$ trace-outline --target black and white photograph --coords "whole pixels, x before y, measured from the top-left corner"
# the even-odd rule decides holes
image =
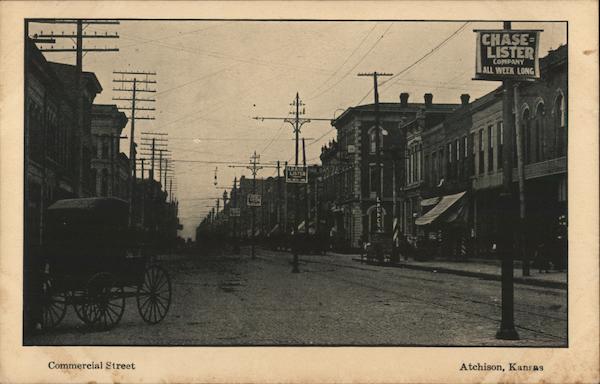
[[[568,346],[567,319],[568,223],[568,26],[566,22],[383,21],[26,19],[25,86],[25,192],[24,345],[245,345]]]
[[[63,378],[103,382],[299,382],[323,376],[325,382],[425,382],[414,371],[448,372],[466,382],[567,382],[588,380],[567,370],[556,377],[559,360],[574,362],[574,353],[585,356],[579,371],[588,370],[599,348],[581,349],[585,339],[598,340],[597,309],[589,306],[592,290],[597,291],[597,236],[597,197],[588,191],[598,176],[597,162],[584,165],[580,159],[597,149],[598,126],[581,123],[597,116],[597,74],[589,74],[589,95],[582,94],[581,68],[598,67],[597,36],[586,47],[581,26],[572,14],[543,11],[480,13],[427,13],[417,6],[403,17],[401,3],[378,4],[379,12],[351,13],[336,5],[322,14],[305,4],[294,17],[289,4],[260,4],[261,13],[228,4],[229,16],[210,2],[160,8],[154,2],[137,14],[124,2],[45,12],[49,4],[20,13],[9,34],[17,46],[7,63],[16,69],[11,84],[14,100],[2,96],[4,145],[11,131],[10,163],[3,160],[3,238],[15,243],[14,252],[2,252],[1,275],[0,308],[18,322],[0,332],[15,347],[11,362],[19,353],[34,359],[52,383]],[[326,363],[334,351],[342,365],[323,375],[285,371],[300,356]],[[400,364],[392,377],[383,376],[383,364]],[[215,367],[232,367],[229,375],[219,376]],[[581,318],[582,305],[592,312]]]

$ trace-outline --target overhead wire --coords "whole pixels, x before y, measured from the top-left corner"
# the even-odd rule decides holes
[[[381,83],[380,88],[384,88],[387,84],[391,85],[397,83],[398,77],[405,73],[436,52],[448,42],[460,33],[469,23],[468,21],[463,23],[460,27],[438,44],[428,52],[412,63]],[[356,104],[358,105],[364,101],[373,91],[373,89],[369,89],[369,90]]]
[[[315,99],[319,97],[332,89],[336,86],[354,70],[376,47],[378,44],[384,37],[394,24],[395,23],[391,23],[388,27],[383,33],[375,42],[355,64],[336,82],[326,89],[317,95],[308,99]]]

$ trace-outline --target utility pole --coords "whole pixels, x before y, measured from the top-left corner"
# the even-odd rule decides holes
[[[234,254],[239,254],[240,250],[237,235],[237,223],[238,215],[237,217],[238,207],[238,198],[237,181],[237,177],[234,178],[233,188],[231,192],[231,202],[233,209],[234,207],[237,215],[232,215],[233,222],[232,225],[233,250]]]
[[[380,234],[384,231],[383,223],[382,200],[382,175],[380,147],[383,135],[382,134],[382,130],[380,126],[379,115],[378,76],[391,76],[394,74],[388,73],[383,73],[373,72],[371,73],[359,73],[358,76],[368,76],[373,77],[374,87],[374,110],[375,116],[376,144],[376,174],[379,181],[377,184],[376,209],[377,220],[376,223],[376,232]]]
[[[503,80],[503,122],[504,126],[503,155],[503,187],[499,199],[498,211],[499,227],[498,252],[502,258],[501,275],[502,307],[501,327],[496,334],[497,339],[518,340],[519,336],[514,326],[514,308],[513,243],[514,207],[512,193],[513,145],[513,135],[517,132],[512,112],[514,100],[513,90],[514,82],[510,80]],[[511,22],[507,21],[502,27],[506,30],[511,30]]]
[[[281,202],[281,184],[280,165],[280,161],[277,161],[277,181],[276,202],[276,213],[278,229],[280,231],[282,230],[281,223],[281,206],[280,208]]]
[[[129,200],[129,223],[130,227],[134,227],[134,214],[136,175],[136,161],[135,124],[136,120],[154,120],[154,117],[146,116],[136,116],[136,111],[155,111],[154,107],[142,107],[135,104],[138,102],[155,102],[155,99],[144,99],[138,97],[138,93],[155,93],[157,90],[149,88],[152,84],[157,84],[153,77],[157,74],[154,72],[128,71],[113,71],[113,74],[120,75],[120,78],[113,79],[113,82],[121,84],[121,88],[113,88],[113,91],[130,93],[130,98],[113,98],[113,100],[130,101],[130,107],[122,106],[118,108],[131,111],[129,116],[130,124],[130,156],[131,172],[129,176],[130,193]],[[127,88],[126,84],[131,84],[131,88]],[[137,86],[143,84],[141,88]]]
[[[93,39],[101,38],[110,39],[119,38],[118,33],[90,34],[84,33],[83,30],[91,25],[104,24],[119,24],[119,21],[111,20],[62,19],[31,19],[27,21],[27,36],[35,43],[40,45],[38,49],[42,52],[75,52],[76,56],[74,83],[75,81],[75,117],[78,130],[78,159],[79,165],[76,176],[77,182],[76,188],[77,192],[81,198],[84,194],[84,168],[90,164],[84,164],[83,153],[83,145],[85,132],[83,114],[83,94],[81,84],[83,69],[83,57],[84,53],[95,52],[117,52],[119,48],[110,48],[106,47],[100,48],[87,48],[83,46],[84,39],[94,38]],[[52,31],[48,33],[41,31],[29,37],[29,23],[71,25],[75,26],[75,32],[66,33],[63,31],[59,34]],[[54,47],[58,39],[69,39],[75,41],[75,46],[68,47]],[[43,191],[46,185],[42,185]],[[46,45],[51,44],[49,48]]]
[[[250,158],[250,164],[247,166],[229,165],[230,168],[246,168],[250,170],[252,174],[253,178],[252,183],[252,194],[255,195],[256,193],[256,176],[259,170],[266,168],[273,168],[273,166],[260,165],[260,155],[257,155],[255,150],[254,153]],[[251,210],[251,229],[252,233],[251,238],[251,255],[252,259],[256,259],[255,250],[255,206],[249,206]],[[262,200],[261,205],[262,207]]]
[[[301,118],[300,116],[305,114],[304,107],[301,112],[299,107],[304,106],[297,91],[295,100],[289,105],[295,107],[295,112],[291,112],[289,113],[295,116],[293,118],[285,117],[254,117],[254,119],[262,121],[267,120],[277,120],[286,122],[292,125],[295,136],[295,166],[298,167],[299,157],[299,136],[302,125],[303,125],[312,121],[331,121],[331,119],[325,118]],[[295,192],[295,209],[294,220],[295,244],[292,248],[293,252],[293,273],[299,273],[298,264],[298,254],[299,234],[298,227],[299,205],[299,185],[294,188]],[[287,209],[287,202],[286,204],[286,211]]]

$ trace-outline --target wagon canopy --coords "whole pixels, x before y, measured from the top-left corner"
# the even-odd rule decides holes
[[[59,200],[48,208],[48,228],[51,242],[74,241],[83,241],[98,240],[117,237],[125,231],[128,222],[129,204],[121,199],[110,197],[95,197],[93,198],[83,198]]]
[[[107,209],[113,213],[117,213],[120,211],[127,213],[129,204],[124,200],[112,197],[93,197],[91,198],[81,198],[58,200],[47,209],[50,210],[77,210],[98,211]]]

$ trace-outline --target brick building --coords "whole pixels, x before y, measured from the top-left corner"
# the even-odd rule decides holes
[[[44,213],[47,206],[60,199],[93,196],[91,172],[91,118],[90,113],[94,98],[102,89],[94,73],[83,72],[80,85],[82,89],[82,116],[83,126],[79,130],[77,122],[77,102],[75,88],[75,66],[49,62],[30,39],[26,39],[27,48],[25,103],[25,172],[26,180],[25,189],[27,234],[28,244],[33,247],[39,245],[44,229]]]
[[[91,164],[92,170],[92,179],[96,196],[115,196],[127,200],[129,195],[128,190],[129,165],[125,154],[120,152],[120,137],[123,129],[126,125],[128,120],[125,114],[117,109],[116,105],[92,105],[92,129],[91,127],[92,138],[93,156]]]
[[[407,122],[416,121],[418,125],[428,121],[439,121],[456,108],[456,104],[434,104],[432,94],[425,94],[423,103],[408,103],[409,95],[403,92],[400,97],[400,103],[379,103],[379,114],[381,129],[378,134],[375,125],[374,104],[364,105],[349,108],[331,123],[337,130],[337,139],[322,149],[321,158],[323,166],[323,177],[324,214],[327,227],[334,233],[340,248],[358,248],[363,240],[369,240],[376,227],[376,197],[378,185],[381,182],[384,231],[390,234],[391,240],[394,200],[394,181],[398,187],[404,175],[404,161],[405,153],[415,164],[422,161],[418,150],[406,152],[406,140],[411,138],[401,127],[406,126]],[[380,140],[380,175],[376,170],[376,140]],[[411,141],[411,150],[419,147],[416,142]],[[411,174],[415,179],[421,175]]]
[[[421,188],[421,202],[412,214],[420,217],[421,229],[413,227],[414,233],[407,229],[407,234],[427,239],[431,233],[442,234],[441,241],[444,249],[449,250],[445,256],[460,258],[470,254],[493,257],[493,245],[496,241],[498,197],[502,187],[503,173],[502,167],[503,155],[502,87],[469,104],[465,103],[464,94],[462,106],[441,123],[425,128],[421,135],[424,151],[424,183]],[[523,248],[530,259],[536,251],[558,266],[563,265],[566,258],[567,175],[567,46],[561,46],[540,60],[541,80],[533,82],[522,82],[518,88],[520,131],[524,169],[526,214],[524,227],[520,229],[524,240]],[[517,168],[516,136],[514,134],[513,183],[516,197],[518,175]],[[465,192],[449,206],[449,197]]]

